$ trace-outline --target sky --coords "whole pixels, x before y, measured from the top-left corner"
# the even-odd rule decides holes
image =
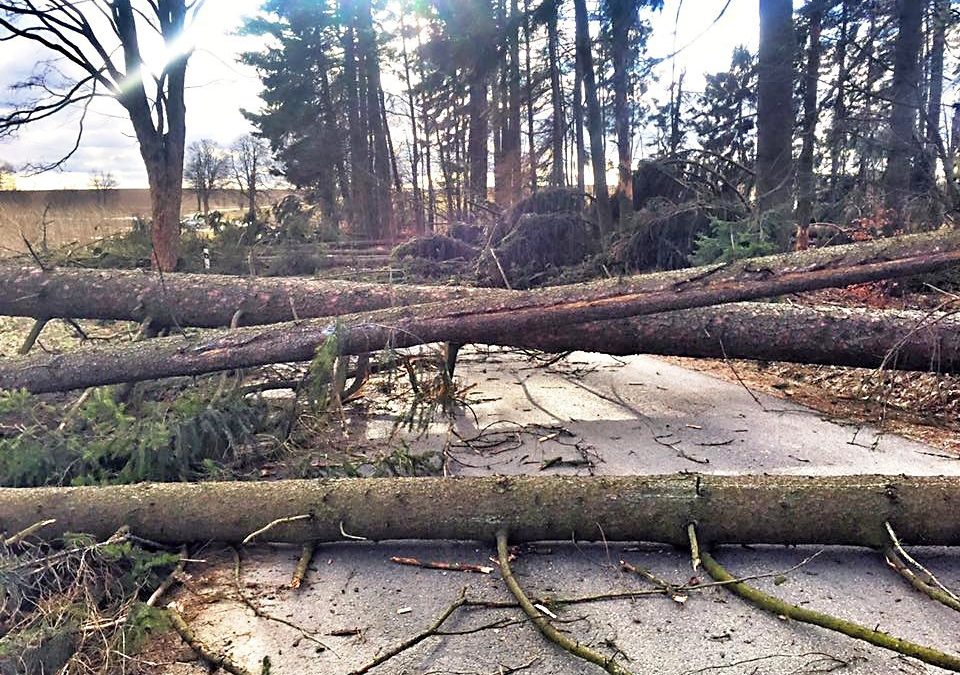
[[[252,129],[240,111],[259,109],[260,82],[254,70],[237,62],[237,54],[258,47],[258,39],[235,34],[245,17],[255,14],[262,0],[208,0],[187,38],[196,48],[187,70],[187,144],[205,137],[225,146]],[[729,0],[666,0],[663,11],[650,16],[653,29],[648,45],[649,56],[664,56],[680,50],[673,60],[663,63],[657,72],[663,82],[670,82],[672,67],[678,74],[686,69],[685,89],[692,92],[702,88],[704,74],[726,70],[733,48],[741,43],[755,51],[758,31],[758,0],[730,0],[721,18],[714,22]],[[93,174],[109,171],[123,188],[146,188],[146,177],[131,125],[117,101],[106,98],[95,101],[87,117],[79,148],[61,170],[17,178],[18,189],[87,188]],[[74,146],[80,114],[75,109],[27,128],[13,139],[0,139],[0,160],[16,165],[55,161]],[[3,43],[0,53],[0,106],[11,98],[10,85],[30,74],[43,56],[35,47],[22,40]]]

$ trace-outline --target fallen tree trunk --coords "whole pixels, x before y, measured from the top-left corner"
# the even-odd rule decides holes
[[[905,545],[960,545],[960,477],[852,476],[722,476],[681,474],[658,476],[587,477],[517,477],[295,480],[262,482],[136,484],[124,487],[0,488],[0,528],[10,534],[46,518],[57,520],[36,534],[53,538],[70,531],[85,532],[103,540],[125,524],[140,537],[165,542],[217,540],[239,542],[277,520],[287,519],[259,533],[258,540],[292,542],[345,540],[344,532],[373,540],[406,539],[494,540],[498,528],[507,528],[511,542],[554,540],[654,541],[686,546],[688,523],[696,522],[700,539],[708,543],[857,545],[881,548],[889,541],[884,522],[890,522]]]
[[[960,263],[960,233],[902,237],[858,245],[810,251],[589,284],[466,299],[345,316],[338,320],[318,319],[219,332],[194,339],[174,337],[96,349],[85,349],[58,355],[37,355],[0,361],[0,388],[23,389],[38,393],[182,375],[190,375],[283,362],[311,360],[317,348],[333,339],[340,354],[358,354],[389,348],[444,341],[499,344],[504,335],[554,334],[573,324],[719,304],[931,271]]]
[[[0,315],[54,318],[143,321],[149,317],[155,327],[168,326],[216,328],[232,325],[258,325],[310,318],[329,317],[393,307],[447,301],[470,297],[491,299],[516,297],[508,291],[465,287],[398,285],[301,278],[261,278],[224,275],[171,273],[161,276],[149,271],[68,269],[43,270],[33,265],[2,263],[0,267]],[[851,265],[944,251],[960,249],[960,235],[938,233],[807,252],[801,257],[777,257],[745,261],[728,267],[712,266],[658,275],[637,276],[630,281],[676,283],[716,269],[728,277],[750,270],[760,277],[768,260],[778,261],[771,269],[790,264],[817,270],[818,261],[830,262],[844,256]],[[584,294],[608,292],[617,284],[604,282],[582,285]]]
[[[503,336],[495,342],[505,346],[529,347],[555,353],[566,351],[590,351],[616,355],[649,354],[717,358],[732,358],[874,368],[882,366],[891,369],[960,373],[960,317],[948,313],[832,307],[811,307],[774,303],[735,303],[726,305],[584,324],[572,324],[554,332]]]
[[[222,327],[231,325],[234,315],[239,312],[239,325],[257,325],[375,310],[394,306],[446,301],[485,294],[486,290],[464,287],[393,285],[298,278],[263,278],[222,275],[168,273],[161,276],[152,271],[102,270],[63,268],[46,271],[34,266],[3,263],[0,267],[0,315],[51,318],[143,321],[150,317],[154,326]]]

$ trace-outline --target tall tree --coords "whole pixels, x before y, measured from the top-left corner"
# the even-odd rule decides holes
[[[38,71],[18,85],[21,92],[34,92],[38,97],[24,100],[21,106],[0,114],[0,135],[12,133],[34,122],[57,115],[62,111],[79,105],[85,112],[92,98],[105,94],[117,99],[131,121],[145,167],[151,194],[153,265],[163,270],[173,270],[177,265],[185,136],[184,90],[187,66],[192,50],[182,44],[184,29],[204,3],[194,0],[113,0],[108,3],[64,2],[60,0],[11,0],[0,3],[0,42],[13,39],[28,40],[48,54],[49,59],[38,60]],[[152,69],[145,59],[140,44],[149,32],[158,34],[165,46],[163,63]],[[51,166],[60,166],[76,151],[76,146]],[[53,60],[57,67],[47,67]]]
[[[796,47],[792,0],[759,0],[760,36],[758,58],[757,145],[756,170],[757,204],[762,224],[769,220],[773,225],[773,237],[783,247],[787,245],[792,228],[787,225],[785,216],[792,203],[792,141],[794,121],[793,90],[793,64]]]
[[[927,0],[897,0],[897,19],[898,33],[894,51],[893,80],[890,92],[892,103],[889,124],[887,163],[884,175],[885,205],[893,212],[894,218],[887,225],[888,234],[893,231],[906,215],[906,207],[911,189],[911,172],[915,155],[918,148],[917,121],[921,106],[921,72],[919,58],[923,40],[922,21]]]
[[[804,9],[808,25],[808,44],[803,87],[803,110],[801,130],[802,144],[797,167],[797,198],[796,219],[798,227],[797,248],[804,250],[807,246],[808,225],[813,213],[813,205],[815,194],[814,157],[818,111],[817,101],[821,56],[821,29],[826,0],[811,0]]]
[[[608,234],[611,228],[611,214],[606,177],[605,141],[601,109],[599,101],[589,29],[589,22],[585,0],[574,0],[576,40],[576,57],[582,77],[587,109],[587,119],[590,138],[590,149],[598,222],[602,236]]]
[[[548,65],[550,76],[551,112],[550,126],[551,142],[551,161],[550,186],[561,186],[565,185],[564,154],[565,121],[563,99],[563,92],[561,86],[561,71],[559,58],[560,46],[558,23],[558,17],[561,0],[546,0],[541,6],[546,15],[545,20],[547,31],[548,57]]]
[[[925,138],[923,176],[926,188],[932,187],[936,180],[936,158],[941,154],[945,155],[943,139],[941,133],[941,111],[943,95],[944,63],[946,40],[946,30],[950,14],[949,0],[932,0],[929,13],[930,39],[928,71],[927,103],[925,117]],[[952,175],[945,171],[948,189],[953,189]]]
[[[356,3],[357,45],[362,63],[366,98],[365,102],[367,125],[370,142],[370,150],[374,189],[371,200],[372,206],[367,225],[370,232],[386,234],[390,239],[396,236],[391,197],[391,155],[388,142],[380,74],[379,51],[372,16],[371,0],[350,0]]]
[[[424,203],[422,190],[420,185],[421,155],[420,139],[416,97],[413,84],[411,62],[408,46],[408,39],[411,35],[410,28],[405,22],[406,6],[401,8],[398,18],[399,22],[404,83],[406,90],[406,97],[410,126],[410,148],[411,180],[413,191],[415,227],[418,233],[424,233]],[[426,143],[429,147],[429,137]]]
[[[632,72],[635,68],[638,55],[636,33],[639,24],[638,7],[642,0],[603,0],[602,8],[609,24],[610,46],[613,69],[612,77],[614,126],[618,153],[618,182],[616,191],[621,222],[632,212],[633,198],[632,159],[632,114],[630,96]]]

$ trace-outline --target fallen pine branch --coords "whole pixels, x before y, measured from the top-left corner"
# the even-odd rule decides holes
[[[0,362],[0,388],[22,388],[38,393],[182,375],[189,375],[282,362],[311,360],[317,348],[334,339],[339,354],[360,354],[387,348],[446,341],[502,344],[503,336],[559,333],[571,324],[605,320],[726,303],[930,271],[960,263],[960,232],[947,235],[918,235],[830,249],[815,250],[591,284],[512,293],[350,315],[335,320],[317,319],[217,332],[193,338],[171,337],[142,343],[76,351],[63,354],[13,358]]]
[[[23,488],[0,488],[0,531],[18,532],[42,519],[57,520],[34,535],[54,539],[66,532],[85,532],[102,539],[126,525],[143,537],[160,543],[215,540],[237,542],[269,523],[280,523],[269,529],[269,540],[296,543],[347,541],[343,531],[372,540],[398,539],[493,540],[499,527],[509,528],[513,542],[563,540],[655,541],[687,547],[687,523],[697,522],[708,543],[857,545],[881,549],[889,543],[885,523],[891,522],[904,545],[960,545],[960,476],[724,476],[681,474],[656,476],[588,477],[539,476],[511,477],[284,480],[271,482],[150,483],[120,486]],[[308,519],[282,521],[296,514],[311,514]]]
[[[499,564],[502,578],[524,612],[531,620],[544,637],[574,656],[599,666],[612,675],[630,675],[630,671],[615,660],[616,655],[609,657],[570,637],[556,629],[540,609],[534,605],[526,595],[515,578],[510,567],[507,534],[505,530],[499,530],[496,536]]]
[[[701,551],[700,556],[705,569],[716,582],[728,582],[727,586],[732,592],[758,607],[776,615],[836,631],[848,636],[919,660],[923,662],[955,672],[960,672],[960,657],[903,639],[830,615],[794,605],[769,595],[745,583],[736,581],[734,577],[708,553]]]

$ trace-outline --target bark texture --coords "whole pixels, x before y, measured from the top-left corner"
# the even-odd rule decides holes
[[[45,271],[34,265],[0,264],[0,315],[37,317],[143,321],[149,316],[155,326],[221,327],[230,325],[235,312],[241,312],[239,325],[255,325],[381,309],[393,306],[446,301],[483,294],[485,290],[462,287],[395,286],[382,284],[319,280],[303,278],[264,278],[172,273],[160,275],[143,271],[72,269],[66,268]]]
[[[84,349],[57,355],[46,354],[0,361],[0,388],[23,389],[39,393],[181,375],[190,375],[282,362],[311,360],[317,348],[334,338],[340,354],[366,353],[386,348],[447,341],[498,344],[504,334],[557,333],[573,323],[597,321],[733,302],[937,270],[960,263],[960,232],[903,236],[869,243],[821,249],[595,283],[391,309],[345,316],[338,320],[312,319],[260,328],[252,327],[197,336],[165,338],[98,349]]]
[[[794,123],[793,104],[793,61],[796,44],[793,16],[793,3],[789,0],[760,0],[760,39],[758,59],[757,146],[756,170],[758,207],[761,213],[784,210],[790,206],[792,194],[792,135]],[[782,227],[777,222],[776,239],[785,249],[791,228]]]
[[[597,217],[601,235],[610,233],[612,216],[609,204],[609,195],[606,180],[606,167],[602,113],[598,96],[595,70],[589,32],[589,22],[585,0],[574,0],[575,14],[576,58],[583,82],[587,111],[587,122],[590,138],[590,150],[593,175],[593,190],[596,201]]]
[[[498,529],[506,528],[512,543],[546,540],[656,541],[686,546],[688,523],[695,522],[703,543],[857,545],[881,548],[888,540],[884,522],[890,522],[905,545],[960,545],[960,477],[851,476],[820,477],[759,475],[727,476],[680,474],[612,477],[527,477],[332,479],[261,482],[137,484],[123,487],[0,488],[0,530],[14,533],[42,519],[53,518],[57,523],[39,530],[38,536],[53,538],[72,530],[104,539],[126,524],[139,536],[162,542],[219,540],[237,542],[275,520],[308,513],[312,518],[278,525],[258,538],[267,541],[343,541],[343,531],[372,539],[494,540]]]
[[[649,354],[717,358],[734,358],[858,367],[960,373],[960,317],[924,312],[832,307],[808,307],[770,303],[737,303],[716,307],[702,308],[608,321],[571,325],[552,333],[504,337],[504,345],[530,347],[550,352],[589,351],[618,355]]]
[[[892,106],[890,116],[887,161],[884,177],[885,190],[885,205],[894,212],[894,218],[902,218],[910,193],[910,176],[914,155],[918,147],[916,132],[916,122],[921,106],[920,87],[921,73],[919,57],[923,42],[922,21],[927,0],[897,0],[898,33],[894,53],[894,71],[891,89]]]

